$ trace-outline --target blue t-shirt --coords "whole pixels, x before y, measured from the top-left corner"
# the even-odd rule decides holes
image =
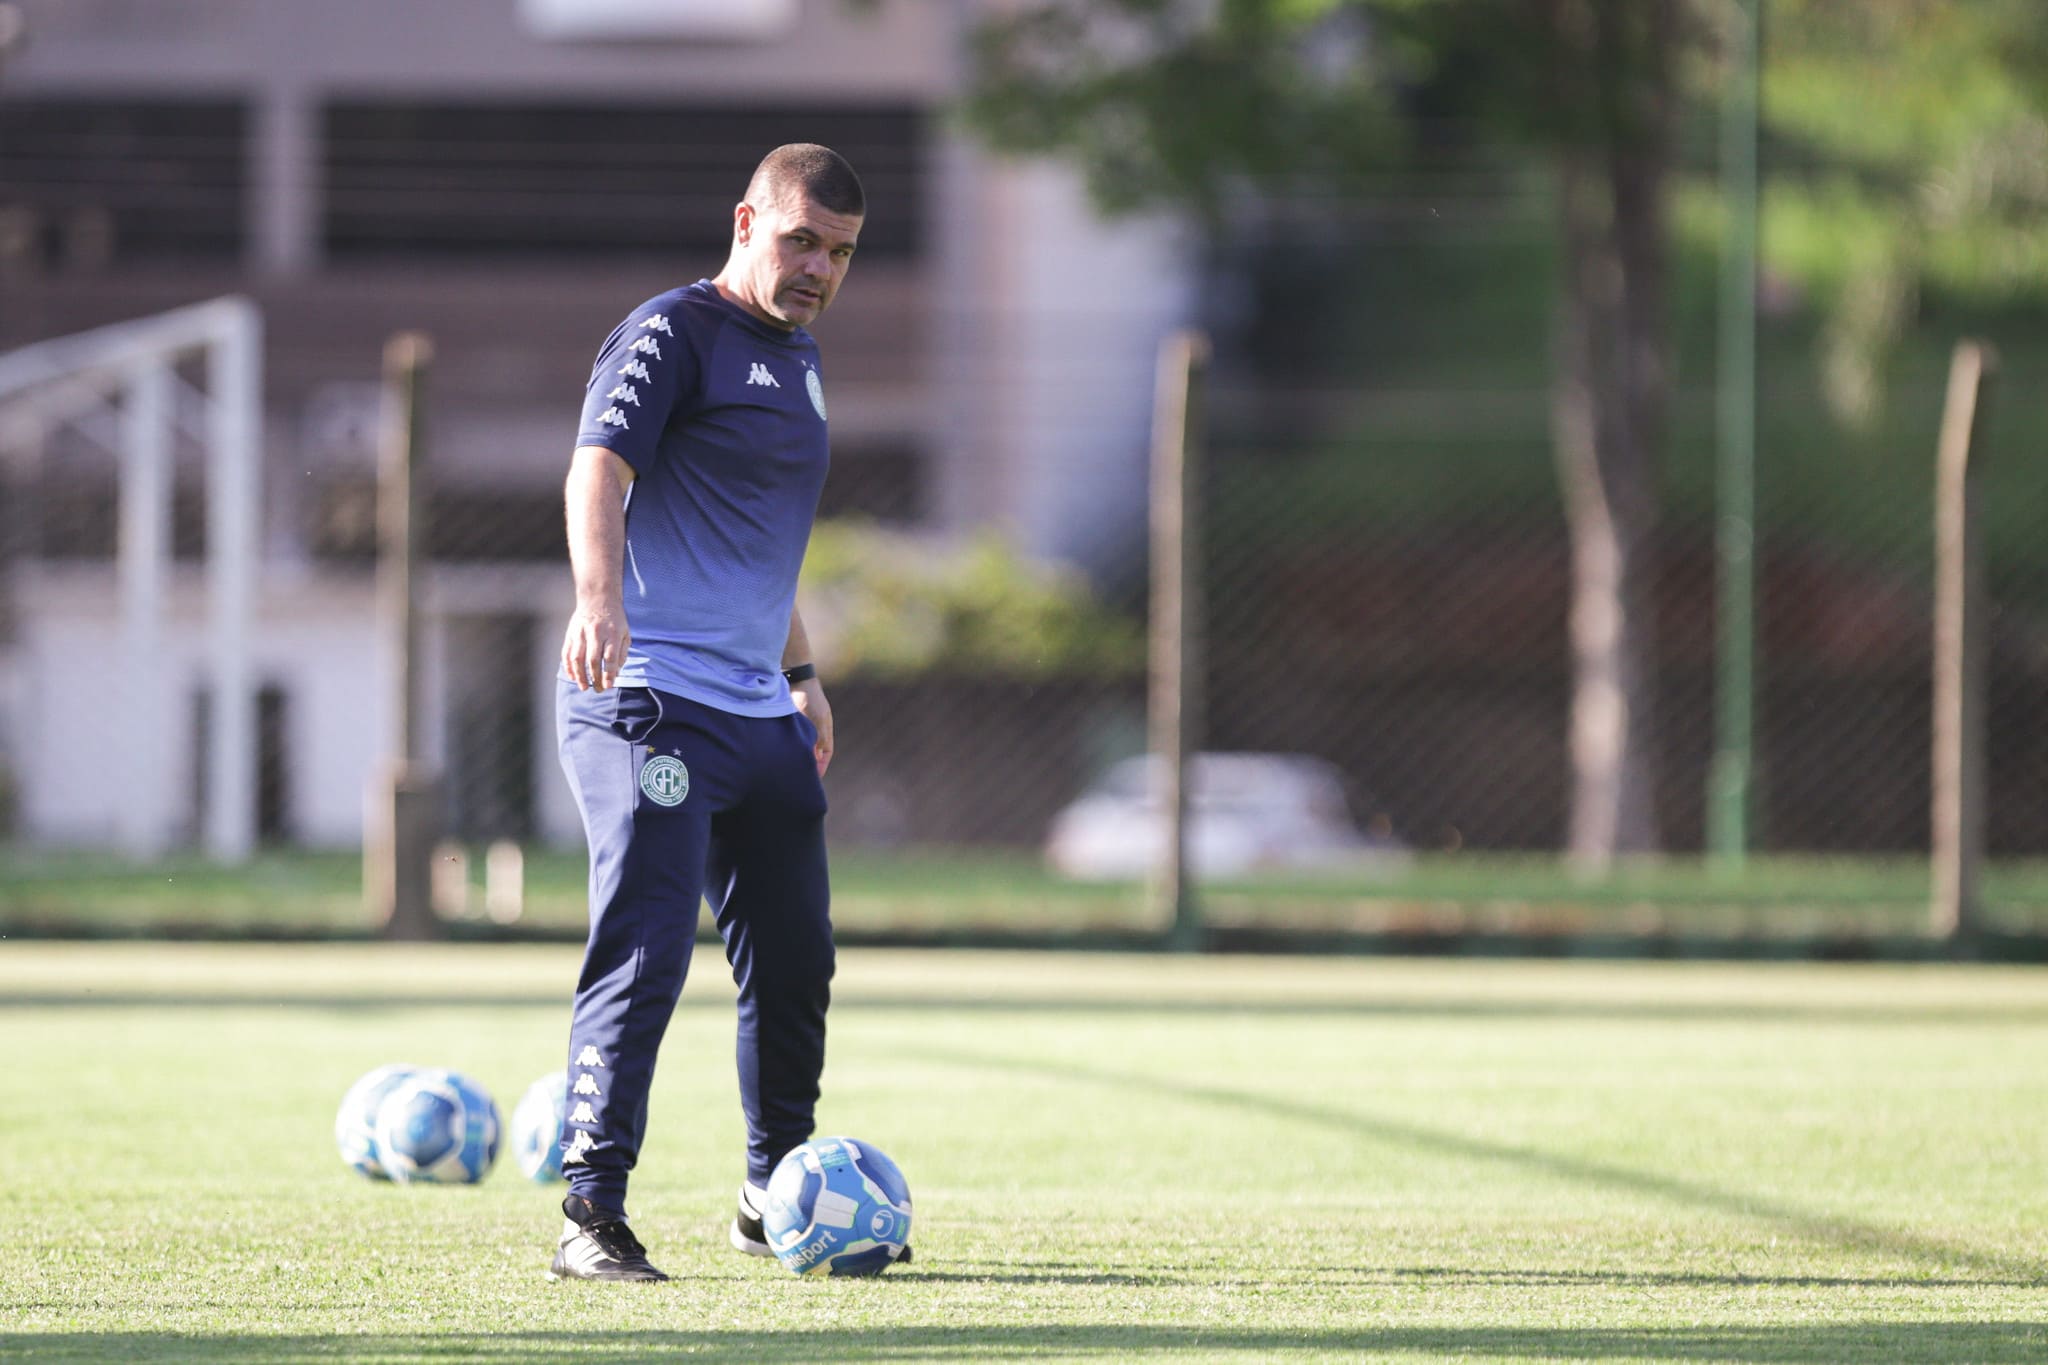
[[[632,643],[617,682],[672,692],[728,712],[756,716],[787,715],[794,707],[780,670],[799,573],[828,465],[826,412],[816,345],[806,331],[774,329],[723,298],[711,281],[704,280],[654,297],[631,312],[607,340],[595,361],[576,445],[608,447],[637,471],[626,500],[624,605]]]

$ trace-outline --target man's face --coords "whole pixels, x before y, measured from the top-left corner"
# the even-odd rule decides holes
[[[756,316],[778,327],[791,329],[812,323],[832,301],[850,265],[863,217],[832,212],[817,205],[796,189],[786,189],[767,204],[742,203],[736,211],[735,230],[743,261],[742,300]]]

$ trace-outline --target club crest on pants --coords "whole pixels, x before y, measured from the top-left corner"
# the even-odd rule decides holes
[[[653,754],[644,762],[640,775],[640,788],[651,801],[664,807],[673,807],[682,803],[689,792],[689,772],[679,757],[663,754]]]

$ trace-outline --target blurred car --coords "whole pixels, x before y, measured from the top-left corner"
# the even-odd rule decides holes
[[[1348,866],[1383,869],[1404,857],[1405,847],[1389,836],[1365,834],[1355,826],[1346,803],[1343,778],[1333,764],[1305,755],[1277,753],[1203,753],[1192,756],[1188,766],[1187,860],[1192,873],[1207,878],[1232,877],[1265,870],[1333,869]],[[1154,865],[1166,834],[1162,795],[1163,767],[1146,754],[1118,762],[1052,820],[1046,844],[1047,863],[1059,874],[1079,880],[1140,878]]]

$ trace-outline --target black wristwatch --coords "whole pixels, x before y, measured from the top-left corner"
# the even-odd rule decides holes
[[[783,675],[787,683],[793,684],[817,678],[817,671],[815,665],[807,662],[782,670]]]

